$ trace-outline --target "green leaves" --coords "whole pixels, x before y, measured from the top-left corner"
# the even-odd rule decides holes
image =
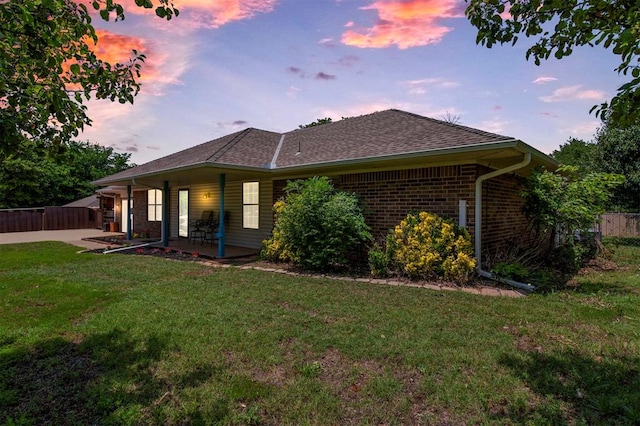
[[[129,168],[130,154],[115,153],[113,148],[87,142],[68,142],[54,143],[50,141],[27,141],[21,148],[4,158],[0,158],[0,208],[27,207],[40,207],[48,205],[61,205],[92,194],[96,191],[91,182],[100,178]]]
[[[137,79],[145,56],[135,52],[130,60],[121,64],[109,64],[99,59],[95,53],[96,34],[86,5],[73,0],[13,0],[0,3],[0,98],[6,102],[0,110],[0,161],[27,141],[42,138],[50,140],[67,140],[78,134],[78,130],[92,123],[82,102],[92,97],[125,103],[133,102],[134,96],[141,90]],[[95,0],[89,4],[105,20],[110,20],[113,12],[116,21],[124,19],[124,8],[112,0]],[[170,1],[158,0],[165,12],[164,18],[168,19],[179,14]],[[153,7],[152,0],[136,1],[139,7]]]
[[[623,183],[625,179],[621,174],[589,173],[584,176],[579,176],[579,167],[562,165],[555,174],[546,170],[535,170],[527,180],[525,188],[521,194],[525,200],[524,212],[542,232],[560,227],[567,233],[571,234],[575,230],[588,229],[597,221],[597,216],[605,212],[615,187]]]
[[[290,261],[310,269],[325,270],[338,265],[343,265],[348,261],[346,256],[371,238],[368,227],[365,222],[362,210],[355,195],[335,190],[327,177],[315,177],[302,181],[289,182],[285,188],[286,196],[284,202],[280,201],[274,206],[276,221],[272,238],[266,241],[263,253],[272,259]]]
[[[518,34],[540,38],[527,50],[526,59],[533,58],[536,65],[553,56],[558,59],[571,55],[574,47],[600,45],[612,49],[613,53],[620,56],[620,65],[614,70],[625,75],[630,71],[635,79],[620,87],[617,94],[607,103],[595,106],[591,111],[596,111],[596,115],[615,124],[626,126],[640,122],[640,80],[636,79],[640,73],[633,74],[640,64],[640,3],[623,0],[585,0],[580,2],[556,0],[547,1],[513,0],[467,0],[469,4],[465,13],[470,22],[478,30],[476,43],[490,47],[494,44],[516,43]],[[505,9],[509,14],[504,17]]]

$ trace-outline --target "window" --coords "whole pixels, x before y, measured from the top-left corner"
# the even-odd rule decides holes
[[[250,229],[259,229],[259,182],[243,182],[243,227]]]
[[[162,221],[162,191],[157,189],[148,190],[148,221]]]

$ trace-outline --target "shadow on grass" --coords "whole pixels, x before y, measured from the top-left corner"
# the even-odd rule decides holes
[[[114,424],[127,423],[127,417],[134,423],[141,421],[152,423],[163,420],[156,418],[162,414],[153,410],[170,394],[171,386],[167,379],[155,377],[153,369],[163,354],[168,350],[167,340],[159,336],[150,336],[143,339],[134,339],[121,330],[114,330],[109,333],[90,335],[80,342],[72,342],[59,338],[39,342],[28,350],[7,351],[0,355],[0,413],[3,413],[0,423],[35,424]],[[177,379],[178,383],[191,385],[207,380],[213,372],[200,369]],[[190,412],[184,420],[192,423],[202,418],[199,412]]]
[[[640,358],[620,357],[612,357],[605,359],[593,359],[568,351],[559,353],[549,354],[533,352],[502,356],[500,363],[513,371],[536,396],[528,401],[514,401],[505,412],[500,415],[500,419],[508,418],[517,423],[542,421],[547,424],[618,424],[623,425],[640,424]]]

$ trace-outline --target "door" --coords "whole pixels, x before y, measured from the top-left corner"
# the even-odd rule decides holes
[[[189,189],[180,189],[178,195],[178,215],[179,219],[178,234],[179,237],[189,237],[188,231],[189,205]]]

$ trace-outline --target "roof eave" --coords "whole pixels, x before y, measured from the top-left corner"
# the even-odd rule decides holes
[[[167,168],[145,173],[135,174],[135,175],[113,179],[109,179],[109,177],[102,178],[90,183],[95,186],[104,186],[108,185],[121,184],[139,179],[143,179],[160,176],[167,173],[172,173],[197,169],[206,167],[237,171],[267,172],[269,168],[261,167],[222,163],[217,163],[206,161],[184,166]]]
[[[287,166],[275,166],[267,164],[263,167],[250,166],[206,161],[184,166],[167,168],[120,178],[112,179],[108,177],[97,180],[91,183],[96,186],[119,185],[125,185],[138,179],[146,179],[160,176],[167,173],[173,173],[192,170],[205,167],[234,171],[244,171],[268,173],[274,173],[296,171],[303,171],[309,169],[313,169],[335,167],[355,165],[374,162],[405,160],[487,151],[512,148],[523,153],[529,152],[536,158],[538,163],[542,164],[549,169],[554,170],[560,165],[554,159],[529,145],[515,138],[506,139],[487,143],[482,143],[420,151],[371,157],[363,157],[350,159],[311,163]]]
[[[509,138],[504,140],[488,143],[482,143],[453,147],[442,148],[425,151],[418,151],[406,153],[372,157],[363,157],[345,160],[340,160],[325,162],[308,163],[299,165],[285,166],[279,166],[273,171],[302,171],[308,169],[316,169],[320,167],[334,167],[355,165],[365,163],[384,161],[405,160],[429,157],[443,156],[451,154],[461,154],[473,152],[480,152],[501,149],[513,148],[523,153],[530,152],[542,163],[549,168],[555,169],[558,165],[557,162],[538,150],[523,142],[514,138]]]

